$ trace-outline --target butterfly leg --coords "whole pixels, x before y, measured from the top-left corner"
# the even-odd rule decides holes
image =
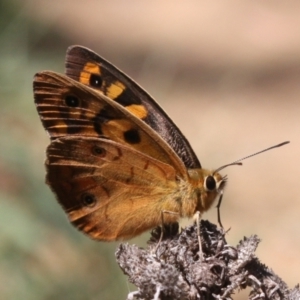
[[[164,214],[180,215],[179,214],[179,213],[171,211],[163,210],[161,212],[161,220],[162,228],[159,240],[155,248],[155,251],[154,252],[156,253],[159,246],[163,238],[164,230],[164,223],[165,225],[164,218]]]
[[[220,208],[223,196],[223,192],[221,192],[218,202],[217,206],[216,206],[218,213],[218,222],[221,228],[224,228],[221,221],[220,210]]]
[[[202,248],[200,232],[200,223],[201,215],[200,211],[197,211],[194,216],[194,220],[196,221],[197,228],[197,232],[199,248],[199,255],[200,261],[203,261],[204,259]]]

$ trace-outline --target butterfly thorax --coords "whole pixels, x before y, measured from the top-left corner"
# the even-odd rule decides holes
[[[182,209],[186,212],[186,217],[191,217],[198,211],[201,213],[209,209],[219,194],[221,193],[225,186],[226,182],[226,178],[221,176],[219,173],[214,173],[214,171],[202,169],[189,169],[188,172],[189,176],[190,196],[190,201],[184,201],[182,206],[189,206]]]

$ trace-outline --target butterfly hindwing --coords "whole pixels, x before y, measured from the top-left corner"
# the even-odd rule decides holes
[[[183,162],[187,168],[201,168],[200,163],[186,138],[163,110],[148,93],[144,91],[141,87],[125,74],[107,61],[102,58],[94,52],[81,46],[73,46],[68,49],[66,57],[66,75],[73,79],[101,92],[108,97],[124,107],[138,118],[147,124],[163,138],[177,154]]]
[[[159,135],[143,122],[121,106],[104,95],[66,76],[51,72],[46,71],[36,74],[34,81],[34,92],[35,102],[44,127],[49,133],[52,139],[67,136],[90,137],[99,137],[106,138],[130,147],[165,163],[172,165],[180,177],[185,177],[187,172],[183,164],[179,158],[169,146],[161,139]]]
[[[179,192],[175,169],[171,166],[147,156],[140,152],[110,140],[98,138],[67,136],[53,140],[47,150],[47,159],[46,163],[47,173],[47,181],[56,195],[58,200],[68,215],[73,225],[95,239],[104,240],[112,240],[129,238],[160,224],[161,220],[161,211],[166,210],[180,212],[180,202],[178,202]],[[165,222],[173,222],[177,220],[179,215],[170,214],[165,217]]]

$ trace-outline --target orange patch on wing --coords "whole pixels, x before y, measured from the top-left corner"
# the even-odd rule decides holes
[[[128,130],[132,129],[132,125],[130,121],[123,119],[119,119],[115,120],[112,120],[108,122],[101,125],[101,129],[104,135],[104,136],[119,142],[124,143],[124,132],[128,131]]]
[[[124,107],[131,113],[137,117],[137,118],[142,119],[146,118],[148,113],[147,112],[146,108],[142,105],[134,104]]]
[[[122,94],[122,93],[126,88],[124,84],[119,81],[116,81],[110,85],[107,89],[106,92],[106,96],[107,96],[112,99],[115,99]]]
[[[68,131],[68,127],[66,123],[64,121],[60,121],[58,120],[52,123],[54,124],[48,124],[47,126],[52,133],[50,134],[53,135],[53,133],[56,133],[60,135],[67,135]]]
[[[94,63],[93,63],[87,62],[89,63],[86,63],[83,69],[80,73],[80,75],[79,82],[80,82],[86,85],[90,85],[89,80],[90,82],[90,74],[96,74],[101,75],[101,71],[100,66]]]

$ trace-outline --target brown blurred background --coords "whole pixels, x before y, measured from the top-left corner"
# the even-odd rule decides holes
[[[300,3],[285,1],[226,1],[222,2],[178,1],[75,1],[1,0],[0,5],[0,99],[1,103],[0,136],[0,299],[125,299],[128,292],[134,290],[116,264],[113,253],[119,243],[96,243],[72,228],[44,181],[45,172],[43,165],[48,138],[40,122],[34,106],[32,90],[33,73],[46,69],[64,73],[64,57],[66,48],[73,44],[84,45],[99,53],[139,82],[165,109],[189,140],[205,168],[215,168],[282,141],[290,140],[291,144],[245,161],[243,167],[232,167],[223,171],[230,177],[222,208],[222,221],[226,228],[232,227],[228,234],[228,241],[235,246],[243,236],[256,234],[263,240],[257,251],[258,258],[270,267],[292,287],[300,281],[300,199],[298,186],[300,175],[299,151],[300,147]],[[145,245],[149,232],[130,242]],[[216,209],[212,210],[203,216],[216,223]],[[245,294],[239,294],[234,299],[246,299]]]

